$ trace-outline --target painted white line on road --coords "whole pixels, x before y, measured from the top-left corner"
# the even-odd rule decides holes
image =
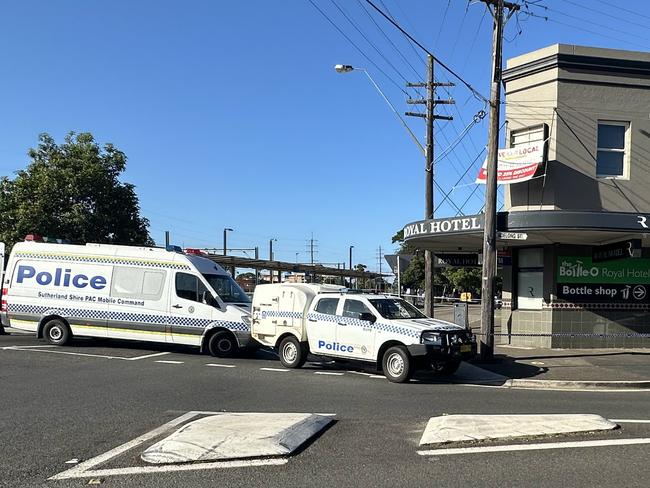
[[[631,445],[650,444],[650,438],[632,438],[628,439],[599,440],[589,441],[579,441],[548,443],[524,444],[459,448],[439,449],[416,451],[420,456],[436,456],[466,454],[478,454],[490,452],[502,452],[557,449],[576,448],[601,447]]]
[[[347,373],[348,373],[365,376],[369,377],[373,375],[372,374],[363,372],[355,371],[347,371]]]
[[[146,466],[106,469],[93,470],[80,473],[71,473],[65,476],[57,475],[50,480],[61,479],[80,478],[122,475],[143,474],[151,474],[169,472],[215,469],[281,465],[288,464],[288,458],[279,458],[277,459],[257,459],[233,461],[227,461],[178,465]]]
[[[77,464],[79,463],[79,459],[75,458],[72,459],[67,461],[66,460],[65,464]]]
[[[313,373],[319,375],[324,375],[341,376],[345,374],[342,372],[329,372],[317,371]]]
[[[93,474],[89,474],[91,469],[116,457],[154,438],[164,434],[170,431],[188,420],[197,416],[196,412],[190,411],[166,423],[161,426],[119,446],[95,457],[85,461],[70,469],[49,478],[51,480],[86,477],[84,476],[96,476]]]
[[[608,419],[612,422],[617,423],[633,423],[650,424],[650,420],[632,419]]]
[[[170,354],[170,352],[158,352],[160,353],[156,353],[140,356],[127,358],[123,358],[126,360],[133,361],[155,357],[157,357]]]
[[[7,349],[10,350],[28,352],[50,353],[55,354],[69,355],[87,357],[94,357],[108,359],[116,359],[123,360],[128,358],[112,356],[105,355],[101,355],[86,353],[79,353],[64,351],[60,351],[40,349],[28,349],[21,347],[14,347]]]
[[[235,368],[237,366],[229,364],[223,364],[209,363],[205,365],[211,367],[231,368]]]
[[[166,364],[182,364],[185,362],[183,361],[165,360],[158,360],[154,362]]]
[[[259,369],[262,371],[268,371],[283,372],[287,372],[291,371],[289,369],[271,368],[264,367]]]
[[[387,378],[383,375],[376,375],[372,374],[367,377],[372,378],[380,378],[385,379]]]
[[[20,350],[20,349],[41,348],[47,348],[56,347],[53,345],[16,345],[12,346],[8,346],[1,348],[4,350],[11,349],[15,349]]]

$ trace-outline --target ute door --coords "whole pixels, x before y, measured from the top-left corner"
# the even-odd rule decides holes
[[[336,353],[333,350],[336,340],[336,325],[338,321],[338,317],[336,313],[339,303],[339,297],[328,297],[322,296],[318,298],[312,310],[308,313],[306,327],[310,350],[315,353],[327,355]]]
[[[360,299],[346,297],[343,306],[342,312],[337,323],[337,342],[340,349],[340,354],[347,357],[363,359],[375,359],[374,345],[375,331],[372,321],[362,320],[362,314],[370,314],[375,315],[365,303]]]
[[[213,296],[201,279],[196,275],[183,272],[176,272],[174,283],[171,288],[170,299],[170,314],[169,321],[172,342],[191,345],[200,345],[202,335],[205,329],[212,321],[214,306],[203,302],[204,295],[213,300]]]

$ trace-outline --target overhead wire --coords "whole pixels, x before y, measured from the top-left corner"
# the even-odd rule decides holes
[[[429,55],[444,69],[460,82],[477,97],[485,102],[489,103],[489,99],[484,96],[468,82],[425,47],[385,13],[370,0],[364,0],[369,4],[379,13],[395,27],[399,30],[421,49]]]
[[[313,0],[308,0],[313,7],[347,40],[363,57],[385,77],[402,92],[407,95],[409,94],[399,84],[379,66],[336,24]]]

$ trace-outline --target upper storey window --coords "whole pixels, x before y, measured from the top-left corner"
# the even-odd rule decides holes
[[[599,121],[598,126],[596,172],[596,177],[612,178],[629,179],[630,141],[630,126],[629,122],[610,121]]]

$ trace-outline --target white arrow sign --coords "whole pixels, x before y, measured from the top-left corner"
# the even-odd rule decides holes
[[[504,240],[527,240],[528,236],[526,233],[508,232],[497,232],[497,239]]]

